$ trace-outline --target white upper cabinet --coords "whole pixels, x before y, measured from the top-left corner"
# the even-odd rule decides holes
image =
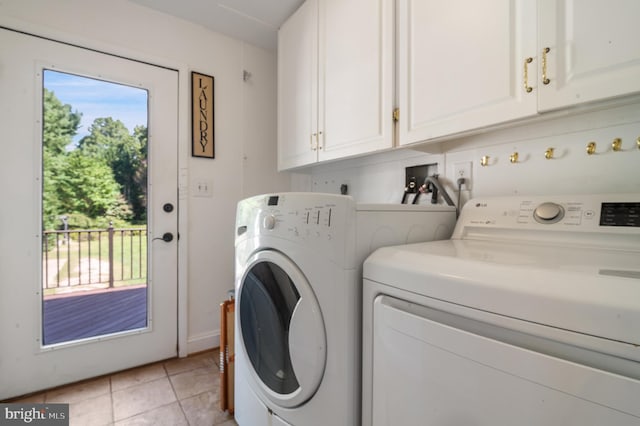
[[[410,144],[435,140],[519,120],[548,111],[640,92],[640,45],[638,31],[640,0],[357,0],[308,0],[280,29],[278,57],[278,125],[279,169],[289,169],[321,161],[347,157],[392,147]],[[399,121],[395,130],[392,118],[394,106],[399,107]]]
[[[638,32],[640,0],[484,0],[480,2],[461,0],[398,0],[398,95],[400,110],[399,135],[401,145],[424,141],[528,117],[544,111],[640,92],[640,46]]]
[[[400,145],[417,142],[479,128],[535,114],[537,109],[536,6],[535,2],[528,0],[487,0],[479,1],[457,0],[398,0],[398,34],[399,38],[398,67],[399,131]]]
[[[544,69],[546,60],[546,76],[548,84],[540,84],[539,107],[541,111],[559,108],[581,103],[619,96],[640,91],[640,0],[540,0],[539,44],[540,69]]]
[[[279,169],[287,169],[322,161],[352,156],[393,147],[393,118],[394,17],[392,0],[308,0],[279,30],[278,59],[278,147]]]
[[[392,147],[393,141],[393,107],[394,27],[393,0],[321,0],[320,5],[319,78],[319,130],[322,134],[318,155],[320,160],[334,159]]]
[[[318,94],[317,85],[318,69],[317,65],[318,55],[318,0],[307,0],[281,27],[278,34],[278,81],[277,96],[278,102],[277,121],[278,143],[278,169],[283,170],[317,161],[317,120],[317,110]]]

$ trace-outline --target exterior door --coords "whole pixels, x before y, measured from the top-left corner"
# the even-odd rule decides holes
[[[167,232],[177,237],[177,133],[178,72],[8,30],[0,29],[0,122],[3,165],[0,169],[0,193],[2,200],[0,255],[0,400],[175,356],[177,352],[177,238],[167,241],[160,238]],[[57,344],[43,344],[42,286],[43,264],[41,255],[43,241],[41,204],[42,192],[43,76],[47,69],[144,89],[148,94],[148,111],[147,258],[147,295],[146,324],[132,330]],[[163,209],[164,204],[171,204],[174,209]]]

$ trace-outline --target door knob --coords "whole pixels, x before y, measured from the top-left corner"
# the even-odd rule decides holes
[[[167,243],[172,241],[174,237],[172,233],[168,232],[166,232],[160,237],[153,238],[154,242],[156,240],[162,240]]]
[[[163,210],[168,213],[172,212],[174,208],[173,204],[169,203],[167,203],[163,205]]]

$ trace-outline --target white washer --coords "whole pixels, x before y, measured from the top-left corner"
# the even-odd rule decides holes
[[[235,418],[240,426],[286,425],[305,426],[352,426],[360,423],[362,261],[375,249],[384,245],[449,238],[455,224],[455,209],[445,206],[382,205],[356,205],[351,197],[317,193],[285,193],[256,196],[242,201],[238,205],[236,225],[236,261]]]
[[[363,311],[363,425],[581,425],[640,425],[640,194],[616,195],[487,198],[472,200],[465,205],[451,240],[378,249],[364,262]]]

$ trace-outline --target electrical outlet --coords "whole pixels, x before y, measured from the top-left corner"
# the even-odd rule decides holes
[[[462,187],[467,190],[471,190],[472,170],[472,162],[461,162],[457,163],[454,163],[454,172],[453,183],[457,186],[457,180],[460,178],[464,178],[465,182]]]

